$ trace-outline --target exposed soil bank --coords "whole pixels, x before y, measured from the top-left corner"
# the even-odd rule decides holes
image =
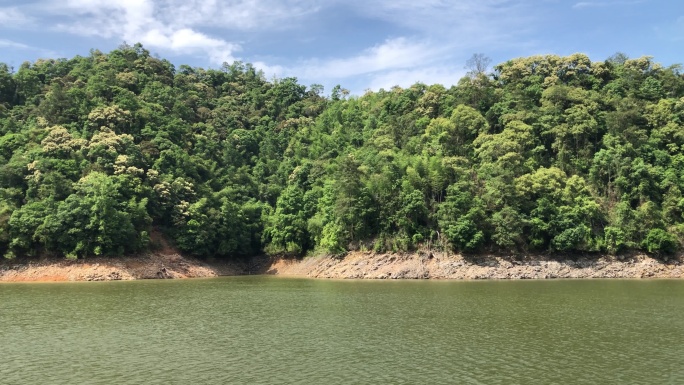
[[[237,263],[208,263],[192,258],[185,257],[174,253],[155,252],[150,254],[132,257],[91,258],[75,261],[50,259],[23,263],[17,262],[7,262],[0,264],[0,281],[17,282],[24,281],[28,282],[51,281],[100,281],[146,279],[188,278],[211,277],[242,274],[247,268]]]
[[[682,255],[670,259],[666,262],[643,255],[626,256],[621,260],[612,256],[571,258],[540,256],[520,256],[516,257],[488,256],[466,257],[440,253],[386,254],[356,253],[349,254],[342,258],[324,257],[309,258],[299,261],[283,259],[274,260],[264,272],[271,274],[320,278],[357,279],[536,279],[563,278],[684,278],[684,265]]]
[[[234,275],[240,275],[250,271],[250,265],[239,262],[205,262],[192,257],[184,256],[164,238],[160,232],[154,230],[151,235],[151,240],[154,251],[146,254],[124,257],[96,257],[73,261],[64,259],[55,259],[45,258],[39,261],[0,261],[0,282],[95,281],[150,279],[169,279],[210,277]]]
[[[25,281],[93,281],[147,279],[191,278],[254,274],[266,274],[318,278],[358,279],[525,279],[576,278],[684,278],[684,256],[680,255],[665,262],[645,255],[626,256],[621,260],[612,256],[595,257],[565,258],[561,256],[486,256],[468,257],[438,253],[382,254],[355,252],[340,258],[327,256],[306,258],[302,260],[260,257],[248,262],[207,262],[178,254],[175,250],[165,248],[156,252],[134,257],[108,258],[92,258],[75,261],[49,259],[24,263],[8,261],[0,263],[0,281],[14,282]]]

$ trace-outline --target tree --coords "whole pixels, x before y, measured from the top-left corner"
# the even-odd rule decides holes
[[[654,253],[658,254],[662,253],[667,254],[673,253],[677,248],[677,239],[671,234],[662,229],[651,229],[644,240],[643,245],[644,249],[650,253]]]
[[[467,69],[468,73],[471,77],[475,77],[479,75],[484,75],[489,67],[491,63],[491,59],[482,53],[474,53],[466,62],[465,69]]]
[[[485,212],[482,200],[474,196],[470,190],[471,186],[464,184],[455,184],[448,187],[446,199],[439,207],[438,211],[439,223],[439,227],[453,249],[459,251],[471,251],[476,250],[482,246],[486,240],[484,231],[485,219]]]
[[[54,212],[46,216],[44,221],[36,231],[35,237],[49,250],[59,251],[63,250],[66,255],[73,258],[91,255],[118,255],[139,250],[147,244],[150,219],[146,211],[147,199],[123,201],[120,191],[119,181],[115,178],[102,173],[94,172],[81,179],[75,186],[75,192],[58,205]]]
[[[304,206],[304,192],[296,186],[288,186],[280,195],[276,204],[276,210],[269,219],[266,231],[266,233],[270,238],[270,244],[273,249],[272,252],[276,252],[280,251],[290,253],[300,254],[309,248],[309,236],[307,228],[307,213]]]
[[[645,250],[660,254],[684,247],[684,79],[679,66],[663,67],[649,57],[630,59],[620,54],[601,62],[592,62],[586,54],[542,55],[512,59],[491,68],[489,58],[475,53],[467,63],[468,74],[454,86],[418,84],[355,95],[337,85],[327,98],[320,86],[303,87],[294,77],[268,81],[253,65],[237,62],[214,69],[175,67],[167,60],[155,58],[140,45],[123,45],[109,54],[93,50],[89,56],[24,63],[16,71],[0,63],[0,252],[10,256],[51,254],[77,256],[142,251],[150,225],[162,231],[183,250],[204,257],[233,257],[268,252],[302,254],[317,249],[337,254],[352,249],[408,250],[437,242],[456,251],[521,250],[577,252]]]

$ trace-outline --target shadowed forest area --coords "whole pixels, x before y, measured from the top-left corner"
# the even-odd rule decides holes
[[[424,247],[448,249],[455,252],[584,252],[619,253],[641,250],[658,256],[682,250],[684,243],[684,77],[679,66],[663,67],[648,57],[630,59],[619,53],[604,61],[593,62],[585,55],[519,57],[488,69],[485,58],[475,55],[470,72],[453,87],[421,84],[352,96],[338,85],[327,96],[320,85],[303,86],[294,78],[268,80],[252,65],[238,62],[213,70],[172,65],[138,45],[124,45],[107,54],[93,50],[89,56],[26,63],[16,70],[0,63],[0,254],[8,258],[50,255],[80,258],[96,255],[132,254],[149,249],[152,228],[163,232],[180,250],[201,257],[233,258],[264,253],[300,255],[315,251],[337,254],[348,250],[409,251]]]

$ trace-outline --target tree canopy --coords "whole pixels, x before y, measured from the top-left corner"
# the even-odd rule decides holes
[[[152,228],[162,230],[181,250],[200,256],[225,257],[248,256],[264,252],[302,255],[315,249],[335,253],[351,250],[404,251],[425,247],[464,252],[624,252],[632,249],[662,255],[684,248],[684,78],[679,66],[663,67],[648,57],[630,59],[620,54],[598,63],[579,53],[566,57],[550,55],[513,59],[488,69],[489,59],[478,53],[467,63],[471,71],[455,86],[417,84],[353,96],[338,86],[326,98],[320,85],[303,86],[294,78],[268,80],[253,65],[237,62],[214,70],[172,65],[138,45],[122,47],[106,54],[95,50],[88,56],[25,63],[16,71],[0,63],[0,253],[8,258],[49,254],[80,258],[92,255],[118,255],[146,250]]]

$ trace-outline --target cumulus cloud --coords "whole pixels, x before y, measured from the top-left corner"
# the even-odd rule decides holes
[[[225,41],[221,39],[213,38],[200,32],[187,28],[184,28],[176,30],[150,29],[138,39],[153,47],[159,47],[165,49],[169,49],[177,53],[191,53],[202,52],[206,54],[212,63],[217,63],[230,62],[234,61],[233,52],[240,50],[239,45]]]
[[[163,51],[169,51],[176,54],[204,54],[215,64],[220,64],[224,61],[231,61],[233,57],[233,52],[239,49],[238,45],[219,38],[209,36],[201,32],[185,26],[172,20],[168,20],[161,17],[158,9],[159,5],[151,0],[120,0],[115,2],[99,0],[68,0],[57,7],[52,8],[54,12],[62,12],[63,20],[56,25],[57,29],[73,34],[83,36],[97,36],[131,42],[140,42],[149,47]]]
[[[177,54],[202,54],[209,58],[211,63],[218,64],[235,60],[235,54],[241,47],[239,43],[231,39],[206,33],[203,29],[214,27],[225,32],[250,30],[279,29],[286,28],[288,24],[283,21],[303,16],[316,10],[313,0],[260,1],[244,0],[220,1],[216,0],[121,0],[117,1],[103,0],[70,0],[57,2],[50,0],[43,5],[53,14],[60,14],[61,20],[56,26],[59,30],[82,36],[95,36],[132,42],[140,42],[149,47],[162,51],[167,51]]]
[[[189,55],[206,58],[209,63],[217,65],[239,59],[246,61],[267,57],[253,64],[270,76],[298,76],[304,80],[328,85],[337,82],[346,84],[364,79],[366,87],[390,87],[394,85],[407,85],[416,81],[452,84],[462,75],[464,61],[474,52],[481,52],[483,47],[510,46],[521,43],[518,38],[534,13],[536,0],[376,0],[371,2],[363,0],[186,0],[39,0],[32,5],[6,12],[16,16],[27,10],[49,22],[48,28],[80,36],[104,38],[132,43],[139,42],[163,55]],[[273,56],[268,52],[255,52],[249,42],[251,35],[263,40],[293,30],[305,31],[311,26],[324,21],[325,12],[348,12],[366,27],[375,22],[393,26],[393,36],[376,33],[351,44],[359,47],[356,52],[337,56],[317,56],[314,48],[307,56],[298,58]],[[318,36],[317,29],[302,33],[325,44],[325,36]],[[0,7],[0,22],[3,14]]]

